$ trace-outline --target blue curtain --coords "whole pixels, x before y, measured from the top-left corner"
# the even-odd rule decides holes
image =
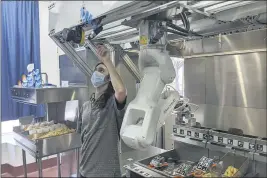
[[[15,102],[11,99],[11,95],[10,88],[16,84],[18,80],[22,80],[21,79],[22,74],[27,74],[27,65],[30,63],[34,63],[36,68],[40,69],[40,44],[39,21],[39,8],[38,1],[1,1],[2,28],[1,45],[2,49],[1,58],[1,81],[2,79],[1,102],[2,112],[1,119],[2,121],[11,120],[17,119],[19,117],[33,115],[38,116],[42,116],[43,112],[41,106],[32,106],[21,104]]]

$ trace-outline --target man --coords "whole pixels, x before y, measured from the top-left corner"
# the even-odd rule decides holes
[[[78,130],[81,134],[82,143],[81,150],[81,154],[80,171],[81,177],[121,177],[119,158],[119,135],[124,113],[124,106],[125,108],[127,94],[126,89],[120,77],[110,59],[109,53],[104,46],[98,46],[98,53],[101,58],[101,63],[97,64],[91,78],[91,82],[96,89],[96,92],[92,95],[90,100],[84,104],[80,112],[78,120]]]

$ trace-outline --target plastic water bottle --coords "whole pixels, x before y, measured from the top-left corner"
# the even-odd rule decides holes
[[[35,81],[33,72],[30,72],[27,76],[27,87],[34,87]]]
[[[82,23],[86,23],[91,24],[91,21],[93,17],[91,13],[88,11],[87,11],[85,7],[82,7],[80,10],[80,15],[81,21]]]
[[[42,86],[42,80],[41,76],[40,71],[39,69],[36,69],[32,72],[34,73],[34,77],[35,81],[34,84],[35,88],[41,88]]]

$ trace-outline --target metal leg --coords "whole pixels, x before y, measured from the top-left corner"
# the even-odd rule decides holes
[[[79,153],[80,149],[78,147],[76,150],[77,164],[77,177],[79,178],[80,176],[79,165],[79,161],[80,151]]]
[[[61,153],[57,154],[57,161],[58,173],[58,177],[61,178],[61,163],[60,158],[60,154]]]
[[[40,177],[44,176],[42,174],[42,158],[38,158],[38,169],[39,177]]]
[[[74,151],[66,152],[68,157],[69,163],[70,163],[69,166],[69,175],[72,175],[73,173],[72,169],[74,162],[74,161],[76,158],[76,150],[72,150]]]
[[[24,177],[27,177],[27,168],[26,159],[26,155],[25,150],[22,149],[22,153],[23,163],[24,173]]]

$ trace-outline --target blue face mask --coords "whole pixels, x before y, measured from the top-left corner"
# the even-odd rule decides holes
[[[96,71],[92,74],[91,81],[92,83],[95,88],[97,88],[109,82],[110,81],[105,81],[105,77],[106,77],[105,75],[97,71]]]

